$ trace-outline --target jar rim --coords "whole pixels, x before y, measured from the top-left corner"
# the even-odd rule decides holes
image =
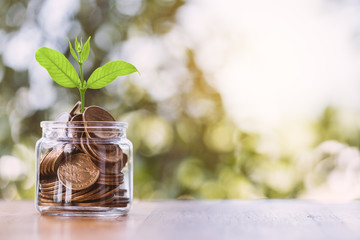
[[[49,127],[52,128],[64,128],[62,127],[71,128],[80,128],[84,126],[86,126],[86,128],[123,128],[127,129],[128,128],[128,124],[127,122],[107,121],[71,121],[73,122],[65,121],[41,121],[39,125],[43,128]]]

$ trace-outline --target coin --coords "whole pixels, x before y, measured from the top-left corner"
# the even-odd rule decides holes
[[[119,174],[104,174],[100,173],[100,175],[97,181],[98,184],[111,185],[119,185],[123,183],[124,181],[124,177],[123,173],[120,172]]]
[[[68,124],[68,126],[70,130],[70,137],[74,138],[73,139],[73,141],[76,147],[80,149],[78,143],[79,145],[79,140],[77,139],[81,138],[82,134],[84,131],[84,124],[82,120],[83,120],[83,115],[81,114],[77,114],[73,116]]]
[[[60,193],[60,197],[58,194],[54,194],[50,195],[42,193],[38,193],[38,195],[41,199],[42,201],[49,200],[57,201],[58,202],[63,200],[61,195]]]
[[[113,163],[102,161],[95,161],[95,163],[98,167],[100,169],[100,173],[103,174],[118,174],[120,173],[122,168],[121,167],[121,163],[119,162]]]
[[[95,187],[86,189],[86,191],[84,190],[80,192],[75,193],[72,195],[71,196],[70,200],[73,202],[79,202],[88,200],[89,196],[91,196],[95,194],[97,194],[102,191],[102,189],[106,186],[102,186],[98,185]],[[104,189],[103,191],[105,191]]]
[[[44,206],[48,207],[53,206],[62,206],[63,204],[64,203],[52,202],[53,201],[47,202],[42,202],[39,198],[39,206]],[[48,211],[47,209],[47,213],[53,212],[53,211]],[[54,211],[54,213],[55,212],[57,211]]]
[[[56,180],[52,186],[43,187],[45,186],[42,184],[40,184],[39,189],[40,191],[44,193],[45,192],[51,192],[59,189],[62,185],[62,184],[57,181]]]
[[[61,113],[61,114],[57,116],[55,121],[60,122],[66,122],[70,120],[71,116],[69,113],[65,112]]]
[[[89,139],[87,139],[87,146],[89,150],[92,154],[97,160],[102,161],[113,163],[116,163],[122,160],[123,154],[121,149],[117,144],[105,143],[97,143],[93,140]]]
[[[51,179],[53,180],[45,180],[47,181],[41,180],[40,182],[38,190],[39,190],[38,195],[43,194],[47,195],[54,194],[53,192],[59,189],[59,185],[57,180],[55,179]],[[60,185],[62,186],[61,183]]]
[[[107,205],[112,203],[114,199],[110,198],[102,201],[83,202],[76,203],[77,206],[89,207],[92,206],[102,206],[106,207]]]
[[[98,162],[98,159],[94,156],[92,154],[90,150],[88,148],[86,135],[85,137],[83,133],[83,135],[80,139],[80,142],[81,150],[90,157],[93,162],[96,163]]]
[[[114,195],[109,198],[106,198],[99,201],[93,201],[77,203],[76,205],[81,206],[96,206],[113,207],[128,207],[126,206],[130,203],[130,199],[129,198],[115,195]]]
[[[57,174],[59,179],[64,186],[71,189],[76,190],[80,190],[85,189],[89,187],[95,183],[99,176],[99,171],[96,167],[92,162],[89,156],[85,154],[81,153],[73,154],[66,157],[63,163],[59,166]]]
[[[122,154],[122,161],[114,161],[116,162],[107,161],[106,162],[106,157],[102,157],[105,161],[100,159],[99,155],[94,155],[94,149],[89,150],[91,149],[90,148],[88,144],[87,145],[88,139],[84,137],[80,138],[80,145],[83,152],[88,155],[96,166],[100,169],[100,173],[109,174],[116,174],[120,173],[127,161],[127,156],[126,154]],[[120,151],[117,152],[120,153]],[[95,152],[96,154],[96,149]]]
[[[126,165],[128,161],[128,157],[127,154],[123,153],[122,164],[122,168],[126,166],[124,165]]]
[[[75,114],[77,115],[73,115],[70,121],[72,122],[76,121],[75,122],[79,121],[82,122],[83,116],[82,114]]]
[[[56,199],[64,201],[68,203],[75,201],[79,199],[85,199],[86,201],[86,196],[100,191],[99,190],[96,186],[96,188],[92,188],[92,187],[82,190],[74,190],[67,188],[65,188],[61,183],[61,186],[57,189],[53,191],[46,192],[42,192],[41,191],[40,196],[47,199]]]
[[[96,182],[99,184],[113,186],[117,186],[123,183],[123,179],[119,179],[118,181],[107,181],[103,179],[100,179]]]
[[[61,150],[56,149],[52,150],[53,153],[52,158],[50,163],[49,161],[49,168],[48,172],[52,174],[53,175],[55,175],[58,167],[63,159],[65,155],[64,154],[64,150],[65,146],[60,149]]]
[[[70,112],[71,113],[69,113],[72,118],[75,114],[76,116],[76,112],[78,112],[78,110],[79,110],[81,105],[81,101],[78,101],[74,106]]]
[[[81,196],[74,197],[73,200],[73,201],[82,202],[86,201],[99,199],[111,190],[112,189],[108,186],[103,185],[99,185],[93,190],[95,191],[88,192],[88,193]],[[96,188],[96,192],[95,190]]]
[[[114,203],[129,203],[129,198],[120,196],[114,196]]]
[[[40,164],[40,173],[41,177],[48,177],[55,176],[56,174],[57,169],[60,163],[64,157],[64,148],[63,146],[60,150],[58,149],[54,149],[50,151],[41,159]]]
[[[75,147],[75,145],[71,143],[67,143],[69,144],[65,144],[63,148],[64,154],[66,155],[79,153],[79,149]]]
[[[90,144],[90,139],[82,137],[80,140],[80,145],[83,152],[87,154],[100,169],[100,170],[104,170],[104,167],[109,168],[109,170],[115,167],[114,171],[119,171],[122,169],[117,167],[119,166],[119,165],[123,156],[121,148],[116,144]],[[116,166],[114,165],[117,164]]]
[[[104,109],[98,106],[91,106],[87,107],[83,114],[84,116],[84,121],[115,121],[115,120],[111,114]]]
[[[40,176],[43,177],[44,173],[45,166],[44,168],[44,166],[47,160],[45,160],[51,151],[52,150],[47,150],[49,151],[45,152],[43,156],[41,157],[39,165]]]
[[[99,203],[103,201],[105,201],[111,199],[113,200],[116,195],[116,193],[120,192],[122,193],[125,191],[121,189],[119,189],[119,187],[112,188],[108,187],[105,188],[103,188],[102,191],[99,192],[90,196],[85,200],[81,201],[84,202],[91,202],[95,203],[95,202]],[[120,191],[121,190],[123,191]]]
[[[61,202],[60,200],[60,203],[52,199],[45,198],[41,196],[40,195],[39,193],[38,196],[38,200],[43,204],[60,204]]]
[[[83,114],[83,120],[85,123],[85,129],[88,137],[91,138],[114,138],[118,136],[119,134],[116,130],[116,129],[110,127],[104,128],[95,128],[97,127],[94,127],[99,125],[99,123],[91,123],[93,122],[112,121],[110,122],[115,121],[115,120],[111,114],[102,108],[97,106],[90,106],[85,109],[85,110]]]

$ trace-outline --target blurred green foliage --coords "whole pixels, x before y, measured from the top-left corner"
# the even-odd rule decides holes
[[[134,82],[131,75],[112,88],[106,88],[99,91],[88,90],[86,104],[103,106],[111,112],[117,119],[129,122],[128,136],[134,145],[134,194],[136,198],[180,198],[184,199],[203,198],[294,198],[299,196],[304,189],[304,179],[307,170],[299,168],[299,160],[295,153],[283,147],[275,152],[263,151],[264,142],[270,141],[260,133],[244,131],[238,128],[227,115],[224,109],[221,96],[208,80],[195,61],[196,49],[187,48],[184,52],[184,64],[189,74],[185,74],[180,80],[177,91],[164,99],[157,99],[145,87]],[[79,98],[77,90],[65,90],[55,84],[51,86],[56,94],[56,100],[44,108],[29,105],[30,92],[34,82],[30,80],[29,72],[31,65],[26,69],[15,69],[5,64],[2,57],[0,63],[0,154],[0,198],[11,198],[15,199],[30,198],[34,197],[35,165],[34,143],[41,136],[40,121],[53,119],[57,114],[70,109]],[[76,36],[94,36],[90,64],[85,71],[85,78],[105,61],[129,39],[135,35],[130,33],[136,29],[136,34],[151,38],[159,38],[170,31],[176,24],[175,14],[186,2],[179,0],[116,1],[94,0],[90,1],[79,1],[77,11],[67,19],[66,35],[72,40]],[[3,55],[8,40],[28,23],[36,25],[41,31],[45,31],[39,17],[39,11],[47,1],[43,0],[23,1],[2,0],[0,4],[0,41],[3,45],[0,54]],[[337,109],[330,107],[325,110],[317,122],[312,123],[311,128],[316,137],[309,147],[315,147],[322,142],[331,139],[355,146],[359,145],[359,131],[356,124],[348,124],[346,129],[337,127],[345,121]],[[49,36],[43,33],[40,43],[54,41],[55,46],[63,46],[66,55],[70,57],[65,36]],[[172,65],[168,64],[152,70],[157,74],[162,69],[172,70]],[[10,168],[15,166],[14,162],[19,165],[14,173]],[[141,67],[134,63],[142,72]]]

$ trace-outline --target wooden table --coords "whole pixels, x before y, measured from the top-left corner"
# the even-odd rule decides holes
[[[303,240],[314,239],[360,239],[360,201],[343,204],[323,204],[314,202],[297,200],[256,200],[252,201],[238,200],[221,200],[217,201],[157,201],[135,202],[133,208],[128,216],[113,218],[77,218],[42,216],[36,212],[33,201],[26,201],[12,202],[0,201],[0,240],[21,239],[77,239],[81,240],[142,239],[166,239],[173,240],[180,239],[184,240],[193,239],[268,239],[299,239]]]

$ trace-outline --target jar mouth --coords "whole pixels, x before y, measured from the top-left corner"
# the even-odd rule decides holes
[[[105,129],[110,128],[116,128],[127,129],[128,127],[128,123],[126,122],[106,121],[41,121],[39,125],[43,128],[81,128],[85,127],[88,129],[92,129],[92,128],[96,129],[101,128]]]

